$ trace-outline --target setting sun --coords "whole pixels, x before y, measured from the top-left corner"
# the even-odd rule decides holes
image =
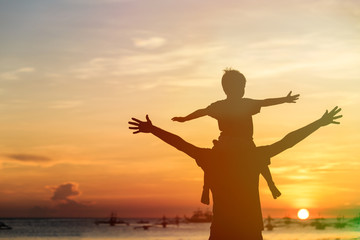
[[[306,219],[309,217],[309,211],[306,209],[301,209],[297,212],[299,213],[297,214],[299,219],[305,220]]]

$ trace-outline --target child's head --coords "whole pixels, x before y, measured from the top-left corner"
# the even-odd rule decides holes
[[[222,77],[222,86],[225,93],[228,97],[243,97],[245,88],[246,80],[246,79],[243,74],[238,71],[239,70],[229,69],[225,69],[224,72],[225,72]]]

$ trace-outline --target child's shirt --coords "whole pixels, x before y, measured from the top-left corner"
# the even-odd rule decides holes
[[[219,139],[221,142],[221,138],[225,139],[229,139],[233,138],[242,139],[246,141],[252,141],[253,131],[253,126],[252,115],[259,113],[261,108],[260,101],[246,98],[242,98],[237,100],[231,100],[227,99],[218,101],[211,104],[206,108],[207,112],[207,115],[213,117],[218,121],[218,125],[221,132]]]

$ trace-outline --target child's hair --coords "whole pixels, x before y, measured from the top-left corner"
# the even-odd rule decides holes
[[[245,76],[237,70],[231,69],[232,68],[227,68],[223,71],[225,72],[222,77],[222,86],[225,93],[225,94],[229,95],[234,89],[234,87],[239,86],[243,88],[245,88],[246,80]]]

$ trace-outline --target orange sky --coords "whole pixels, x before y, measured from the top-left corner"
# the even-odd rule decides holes
[[[341,125],[321,129],[304,142],[273,159],[270,167],[276,182],[283,195],[274,201],[262,178],[260,190],[264,215],[271,214],[275,216],[295,215],[298,208],[309,208],[311,216],[355,216],[360,210],[360,198],[357,181],[360,168],[359,132],[360,21],[360,3],[355,0],[312,1],[308,0],[245,1],[227,1],[108,0],[99,2],[94,0],[70,0],[58,1],[32,0],[27,2],[9,1],[0,3],[0,24],[2,31],[0,39],[0,188],[0,217],[23,216],[107,216],[112,211],[117,211],[119,216],[153,216],[189,214],[201,206],[202,173],[193,160],[149,135],[132,135],[126,122],[132,117],[142,118],[148,113],[155,124],[179,135],[199,147],[211,147],[211,142],[219,133],[215,120],[206,117],[185,123],[173,123],[171,117],[187,114],[225,97],[220,84],[223,68],[230,67],[238,69],[247,76],[246,97],[257,99],[284,96],[291,90],[302,95],[297,103],[266,108],[254,117],[254,140],[257,145],[273,143],[288,133],[318,118],[326,109],[338,105],[344,109]]]

